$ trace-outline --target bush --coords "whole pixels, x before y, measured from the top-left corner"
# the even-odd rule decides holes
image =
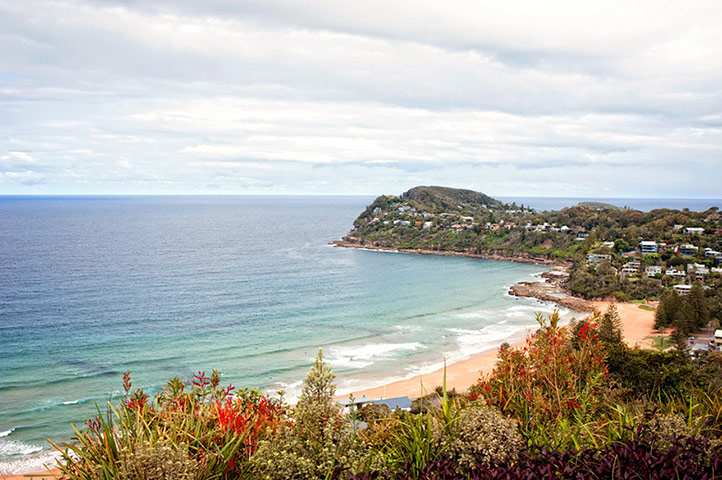
[[[141,390],[131,390],[130,374],[124,374],[125,398],[117,405],[109,404],[107,412],[88,420],[86,431],[75,430],[77,443],[63,444],[63,448],[53,444],[61,453],[59,464],[64,478],[74,480],[102,478],[106,480],[185,478],[238,478],[249,471],[249,458],[254,452],[259,440],[272,433],[282,423],[283,405],[252,390],[243,390],[233,395],[234,387],[220,387],[220,372],[215,371],[209,378],[203,371],[195,374],[190,388],[178,378],[171,379],[153,401]]]
[[[322,351],[320,349],[317,357],[305,380],[303,391],[293,415],[296,423],[284,425],[273,438],[262,442],[252,460],[255,470],[262,478],[271,480],[296,479],[325,479],[335,468],[354,464],[360,455],[359,449],[354,449],[349,426],[341,414],[341,408],[333,399],[335,388],[333,381],[335,376],[323,361]]]
[[[461,413],[448,431],[443,431],[441,441],[443,458],[455,464],[458,473],[471,470],[479,465],[494,465],[514,460],[522,446],[523,442],[515,424],[491,408],[476,405],[472,405],[461,410]]]

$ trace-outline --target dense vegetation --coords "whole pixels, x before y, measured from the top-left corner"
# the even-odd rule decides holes
[[[87,422],[74,443],[58,447],[64,452],[61,469],[67,479],[357,479],[456,479],[717,478],[722,476],[722,357],[716,352],[692,361],[685,353],[630,350],[622,341],[616,312],[612,309],[587,321],[561,327],[556,313],[547,317],[538,315],[539,328],[521,348],[502,347],[495,369],[462,395],[449,395],[443,385],[418,414],[367,407],[344,414],[334,399],[334,376],[319,354],[305,381],[302,395],[294,408],[253,390],[238,390],[220,385],[220,374],[197,374],[189,385],[175,378],[151,400],[142,390],[132,390],[129,375],[125,379],[125,394],[121,401]]]
[[[572,293],[585,298],[615,297],[620,300],[641,299],[657,299],[665,291],[679,284],[690,284],[695,280],[711,287],[706,293],[710,297],[721,295],[716,286],[720,278],[722,255],[722,217],[715,207],[699,212],[658,209],[646,212],[591,202],[556,211],[537,212],[522,205],[504,203],[477,192],[441,187],[415,187],[400,196],[380,196],[355,220],[353,229],[345,238],[347,242],[378,247],[461,252],[471,254],[491,254],[511,257],[521,255],[570,263],[570,277],[566,286]],[[654,253],[642,253],[640,246],[643,241],[654,243]],[[722,303],[715,301],[712,317],[719,319],[718,311],[722,309]]]

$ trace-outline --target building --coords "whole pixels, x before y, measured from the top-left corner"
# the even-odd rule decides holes
[[[604,260],[611,260],[611,255],[607,254],[596,254],[592,253],[587,255],[587,262],[590,263],[598,263]]]
[[[687,273],[690,275],[694,275],[697,280],[703,280],[705,275],[709,274],[709,269],[704,265],[696,263],[687,264]]]
[[[686,272],[669,267],[665,272],[666,275],[673,277],[684,277],[686,276]]]
[[[714,332],[714,335],[712,339],[713,343],[714,350],[718,351],[722,351],[722,329],[719,329]]]
[[[662,267],[657,265],[652,265],[654,266],[647,266],[645,269],[645,273],[646,273],[648,277],[654,277],[659,274],[661,275],[662,271]]]
[[[679,248],[680,254],[684,256],[693,256],[697,254],[698,248],[698,247],[691,245],[680,245]]]
[[[704,233],[704,228],[700,227],[686,227],[685,230],[685,234],[690,235],[700,235]]]
[[[640,244],[640,250],[641,254],[657,254],[658,252],[658,247],[656,242],[652,241],[642,241]]]
[[[677,293],[683,296],[687,295],[691,290],[692,286],[690,285],[681,284],[679,285],[674,285],[673,287]]]

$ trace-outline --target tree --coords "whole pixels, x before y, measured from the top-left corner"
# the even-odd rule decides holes
[[[681,308],[682,304],[682,300],[678,293],[674,290],[668,290],[663,293],[660,300],[660,303],[655,314],[655,329],[663,329],[673,325],[675,325],[675,320],[677,313]]]
[[[616,239],[614,243],[614,250],[616,253],[620,253],[624,251],[628,251],[630,248],[630,244],[629,246],[628,242],[623,239]]]
[[[611,345],[620,345],[622,342],[622,336],[621,317],[615,304],[611,303],[599,322],[597,328],[599,338],[601,341]]]
[[[705,293],[700,284],[695,282],[685,299],[685,303],[689,305],[689,310],[691,317],[689,320],[691,331],[697,331],[707,326],[710,320],[710,314]]]

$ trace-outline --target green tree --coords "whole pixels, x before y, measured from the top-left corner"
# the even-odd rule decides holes
[[[685,303],[689,305],[689,310],[692,316],[689,320],[691,331],[697,331],[707,326],[710,320],[710,314],[705,293],[701,285],[695,282],[685,299]]]
[[[287,426],[279,431],[273,441],[262,441],[252,461],[261,478],[274,480],[291,479],[318,480],[327,478],[335,467],[342,465],[353,466],[359,461],[362,450],[355,447],[349,425],[342,416],[341,408],[333,399],[335,392],[334,375],[329,367],[324,363],[322,351],[320,348],[316,359],[305,380],[303,390],[294,414],[295,424]]]
[[[614,250],[616,253],[620,253],[624,251],[629,251],[630,247],[629,243],[623,239],[619,239],[615,240],[614,245]]]
[[[676,324],[674,323],[678,312],[682,306],[682,299],[676,291],[672,289],[664,292],[661,297],[659,305],[655,314],[655,329],[663,329]]]
[[[615,304],[611,303],[606,311],[602,316],[597,327],[598,336],[601,341],[611,345],[618,345],[622,343],[622,338],[621,317]]]

